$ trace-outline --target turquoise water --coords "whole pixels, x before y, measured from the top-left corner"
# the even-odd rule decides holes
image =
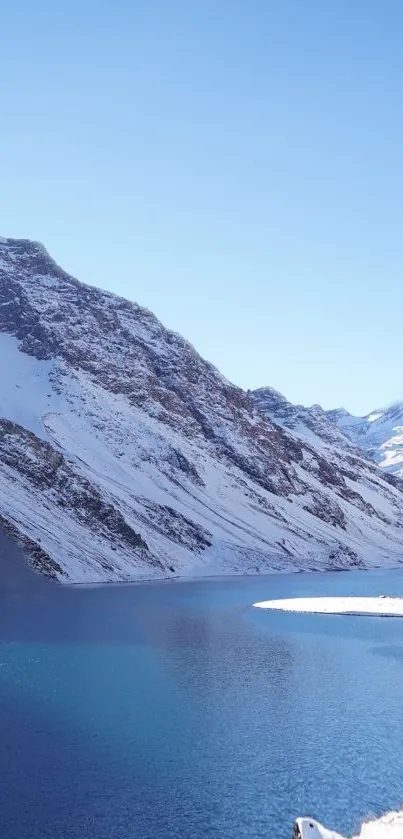
[[[397,806],[403,800],[403,619],[276,614],[251,608],[254,600],[302,595],[390,593],[403,595],[403,572],[357,573],[226,579],[131,586],[67,589],[36,581],[34,585],[3,586],[0,590],[0,712],[2,720],[0,802],[2,839],[154,839],[160,837],[289,839],[294,817],[307,813],[343,832],[351,832],[364,816]]]

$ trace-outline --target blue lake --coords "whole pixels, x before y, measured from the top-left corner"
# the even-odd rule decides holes
[[[255,600],[303,595],[403,593],[403,572],[361,572],[222,579],[135,586],[110,586],[95,588],[61,588],[24,574],[14,583],[0,583],[0,667],[1,761],[0,806],[2,839],[154,839],[158,838],[289,839],[295,816],[306,813],[343,832],[351,832],[364,816],[397,806],[403,800],[403,620],[391,618],[291,615],[252,609]]]

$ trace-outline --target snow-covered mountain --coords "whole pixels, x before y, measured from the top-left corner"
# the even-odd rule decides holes
[[[403,402],[397,402],[387,408],[376,410],[363,417],[355,417],[343,409],[326,412],[328,419],[354,444],[365,450],[370,457],[378,462],[381,467],[392,473],[403,477]]]
[[[126,580],[184,574],[261,572],[270,569],[310,569],[394,565],[403,560],[403,482],[378,470],[329,422],[332,438],[325,442],[316,432],[309,441],[264,417],[252,397],[230,383],[185,340],[167,329],[147,310],[111,294],[79,283],[56,265],[41,245],[27,241],[2,239],[0,247],[0,525],[23,544],[35,567],[63,581]]]
[[[264,387],[251,392],[255,406],[269,421],[277,423],[283,428],[291,431],[296,435],[311,442],[315,445],[326,444],[343,448],[351,449],[351,440],[338,426],[318,404],[308,407],[291,403],[282,394],[270,387]]]
[[[403,402],[397,402],[387,408],[376,410],[363,417],[354,416],[344,409],[325,411],[318,405],[307,407],[290,403],[283,395],[268,386],[251,392],[257,409],[269,420],[278,424],[303,438],[319,444],[321,442],[344,448],[352,446],[363,451],[368,457],[376,461],[382,468],[391,473],[403,477]]]

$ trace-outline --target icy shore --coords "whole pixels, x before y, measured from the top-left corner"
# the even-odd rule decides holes
[[[391,597],[382,595],[373,597],[321,597],[269,600],[256,603],[253,605],[258,608],[293,612],[327,614],[341,614],[350,615],[403,617],[403,597]]]
[[[368,821],[362,824],[359,834],[357,834],[351,839],[403,839],[403,810],[397,811],[392,811],[387,813],[379,819]],[[324,827],[313,819],[305,818],[298,818],[295,824],[293,839],[347,839],[335,832]]]

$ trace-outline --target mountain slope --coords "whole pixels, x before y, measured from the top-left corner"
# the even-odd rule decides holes
[[[266,419],[279,425],[283,428],[293,432],[297,436],[310,441],[317,446],[323,444],[350,449],[352,441],[322,408],[318,405],[307,407],[290,403],[282,394],[270,387],[264,387],[251,392],[255,406]]]
[[[337,429],[341,431],[353,444],[362,448],[370,457],[378,462],[380,466],[393,474],[403,476],[403,402],[397,402],[385,409],[376,410],[364,417],[357,417],[353,416],[343,409],[326,412],[327,417]]]
[[[40,244],[19,240],[0,240],[0,524],[22,542],[37,568],[63,581],[127,580],[191,573],[254,572],[275,569],[342,567],[398,563],[402,560],[403,485],[360,455],[330,421],[333,440],[304,439],[262,416],[252,397],[228,382],[212,365],[203,360],[186,340],[164,328],[149,311],[111,294],[79,283],[59,268]],[[336,448],[338,438],[346,442]]]
[[[346,450],[352,447],[362,451],[364,455],[377,462],[381,468],[392,474],[403,477],[403,402],[397,402],[385,409],[376,410],[363,417],[353,416],[344,409],[324,411],[318,404],[308,407],[292,404],[281,394],[268,386],[252,391],[251,395],[257,408],[264,417],[291,431],[299,437],[310,441],[319,446],[325,444]]]

